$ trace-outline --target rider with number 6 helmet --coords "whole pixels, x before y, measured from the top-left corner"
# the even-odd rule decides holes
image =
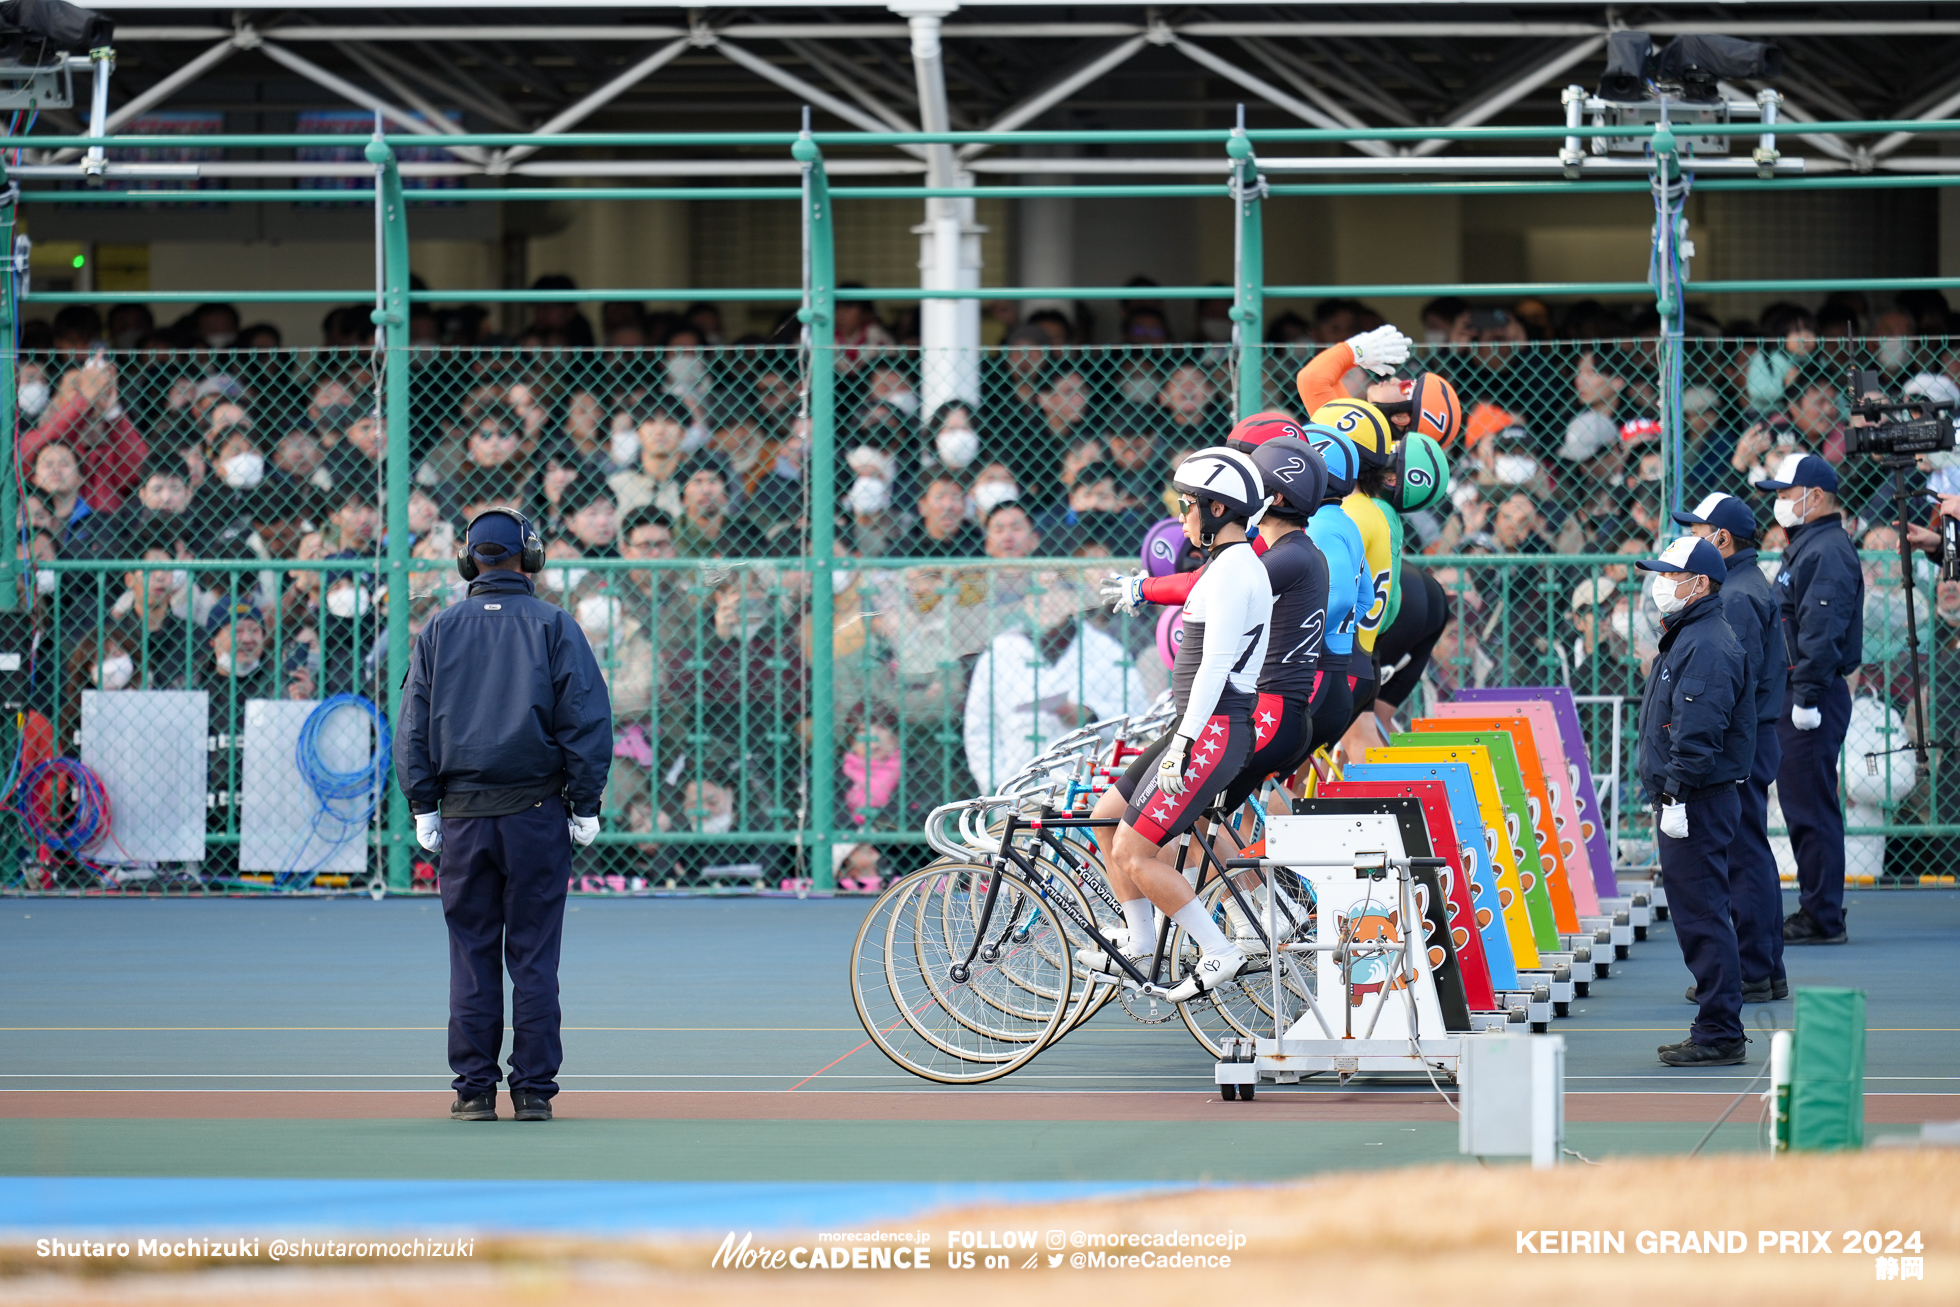
[[[1330,427],[1348,437],[1358,450],[1362,467],[1381,467],[1386,465],[1397,437],[1395,426],[1375,405],[1365,400],[1335,399],[1315,410],[1311,418],[1312,424]]]
[[[1246,417],[1235,424],[1224,443],[1229,448],[1250,454],[1255,449],[1267,441],[1277,438],[1298,438],[1302,435],[1300,422],[1278,411],[1268,411]]]
[[[1188,458],[1177,468],[1171,481],[1175,490],[1197,501],[1200,508],[1199,545],[1209,548],[1218,531],[1235,522],[1254,529],[1271,501],[1265,491],[1262,474],[1250,456],[1237,449],[1206,449]]]
[[[1296,437],[1277,437],[1255,448],[1249,456],[1262,473],[1264,488],[1274,499],[1269,513],[1277,518],[1304,520],[1316,511],[1327,497],[1328,468],[1320,453],[1304,440]]]
[[[1397,448],[1392,463],[1395,479],[1391,501],[1399,514],[1407,515],[1427,509],[1447,495],[1450,483],[1449,466],[1441,444],[1426,433],[1417,432],[1406,436]]]
[[[1352,492],[1360,467],[1360,456],[1352,440],[1332,427],[1308,423],[1303,429],[1303,438],[1322,458],[1327,474],[1326,502],[1338,502]]]

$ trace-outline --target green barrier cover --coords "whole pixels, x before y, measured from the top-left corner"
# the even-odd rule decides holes
[[[1795,997],[1795,1028],[1789,1104],[1789,1143],[1792,1150],[1833,1151],[1857,1149],[1863,1146],[1863,1084],[1865,1061],[1866,997],[1862,990],[1838,988],[1798,988]]]

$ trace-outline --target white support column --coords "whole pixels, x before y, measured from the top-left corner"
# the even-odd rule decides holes
[[[926,412],[948,401],[979,402],[979,300],[928,299],[921,303],[920,395]],[[983,229],[976,224],[973,199],[936,198],[927,200],[924,223],[913,229],[921,238],[920,268],[922,289],[948,290],[979,288]],[[922,130],[929,133],[950,131],[941,44],[942,20],[959,7],[953,0],[904,0],[889,7],[909,22]],[[937,144],[926,147],[927,183],[934,187],[971,186],[973,174],[957,169],[952,146]]]

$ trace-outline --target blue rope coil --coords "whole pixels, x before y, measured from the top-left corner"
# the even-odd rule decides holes
[[[82,856],[109,835],[112,811],[105,790],[95,773],[75,759],[58,757],[36,764],[22,777],[15,810],[36,841],[52,850],[69,854],[84,862]],[[59,825],[60,793],[57,787],[64,778],[72,784],[74,807],[73,820],[64,827]],[[53,791],[46,798],[55,820],[44,822],[37,810],[45,784]]]
[[[315,835],[336,848],[364,834],[376,813],[391,759],[392,739],[386,715],[365,696],[342,693],[324,700],[311,712],[301,727],[295,746],[295,766],[319,803],[308,828],[295,843],[291,859],[296,864],[300,852]],[[334,713],[349,708],[366,712],[372,724],[376,746],[367,761],[354,770],[340,771],[328,765],[320,754],[320,734]],[[301,870],[295,865],[285,874],[302,877],[312,874],[330,853],[329,849],[312,868]]]

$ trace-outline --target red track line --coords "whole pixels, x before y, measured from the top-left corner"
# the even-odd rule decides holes
[[[872,1040],[868,1038],[857,1046],[791,1087],[783,1092],[793,1092],[870,1044]],[[934,1002],[929,994],[927,999],[911,1011],[915,1015]],[[906,1020],[902,1016],[885,1028],[883,1033],[890,1033]]]

